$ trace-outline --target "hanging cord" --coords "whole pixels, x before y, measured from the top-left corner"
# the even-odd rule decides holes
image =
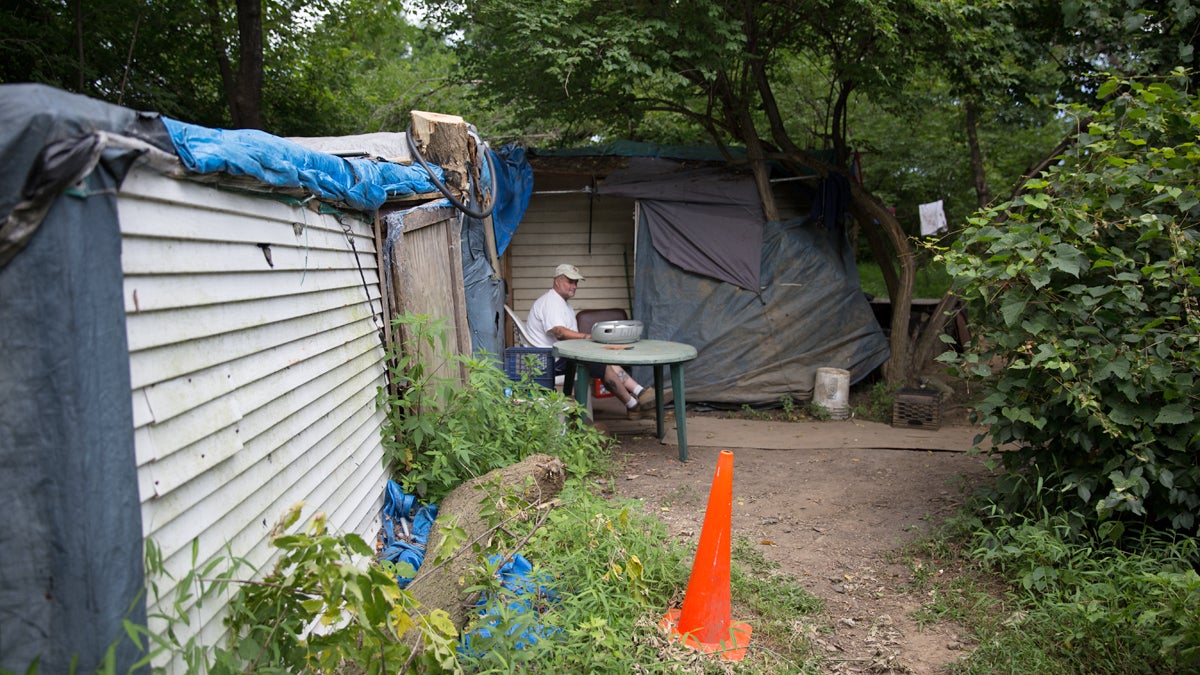
[[[456,208],[471,217],[482,220],[488,217],[494,209],[496,201],[496,190],[492,189],[492,200],[484,211],[473,211],[453,196],[445,185],[436,177],[417,147],[412,134],[411,123],[406,130],[406,137],[408,146],[414,157],[429,175],[430,180],[451,203]],[[483,153],[494,183],[496,174],[494,164],[489,153],[485,149]]]
[[[382,313],[382,297],[381,300],[381,312],[377,315],[374,310],[374,301],[371,297],[369,285],[366,279],[361,260],[354,241],[354,235],[351,227],[338,217],[338,221],[342,228],[349,244],[355,259],[366,296],[366,299],[372,316],[372,320],[380,334],[381,340],[383,339],[383,327],[379,321],[379,317]]]
[[[304,243],[304,264],[300,281],[300,286],[302,287],[306,277],[309,259],[309,253],[310,249],[309,240],[309,226],[307,222],[307,209],[306,204],[317,196],[313,194],[301,201],[299,206],[303,221]]]

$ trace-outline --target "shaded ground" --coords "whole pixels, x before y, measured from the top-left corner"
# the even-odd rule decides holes
[[[678,540],[694,548],[703,524],[703,513],[720,449],[734,450],[732,538],[744,539],[827,604],[828,617],[798,617],[797,631],[808,635],[825,655],[823,670],[834,673],[867,672],[933,673],[971,649],[959,626],[945,621],[920,627],[911,615],[930,599],[912,583],[917,575],[940,574],[901,549],[957,510],[965,497],[964,490],[987,476],[981,459],[965,453],[974,429],[964,430],[965,414],[949,415],[939,431],[923,431],[931,448],[966,444],[958,450],[924,450],[920,441],[900,441],[883,431],[891,427],[851,421],[785,423],[728,419],[728,414],[689,414],[689,462],[679,462],[676,445],[661,444],[653,435],[653,413],[634,423],[602,404],[597,407],[597,420],[619,439],[615,487],[621,495],[642,500],[647,511],[659,516]],[[741,425],[727,435],[718,428],[724,423]],[[673,422],[667,429],[667,439],[674,439]],[[723,445],[706,444],[719,437]]]

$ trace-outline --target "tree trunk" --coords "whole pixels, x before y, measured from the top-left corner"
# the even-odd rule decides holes
[[[892,244],[900,270],[899,282],[895,293],[890,293],[892,314],[890,344],[891,357],[884,367],[885,379],[893,389],[907,385],[912,379],[914,367],[909,329],[911,318],[911,306],[916,267],[915,257],[907,238],[896,218],[869,193],[857,185],[852,183],[851,213],[866,226],[873,222],[878,222]]]
[[[230,111],[230,120],[236,122],[240,117],[237,108],[237,100],[235,80],[229,56],[222,20],[219,0],[206,0],[207,16],[210,32],[210,45],[220,73],[225,99]]]
[[[408,588],[426,612],[435,609],[445,610],[456,628],[461,631],[472,616],[476,598],[468,597],[465,589],[472,585],[471,570],[490,554],[503,551],[487,551],[487,541],[480,541],[481,554],[472,554],[470,542],[485,536],[492,528],[481,514],[481,502],[505,495],[493,495],[489,484],[498,484],[502,490],[509,489],[532,506],[549,501],[561,491],[565,480],[565,467],[558,458],[543,454],[534,454],[515,464],[491,472],[457,487],[439,504],[437,521],[427,543],[427,558]],[[445,538],[439,528],[451,521],[466,532],[465,542],[455,558],[436,568],[432,559]]]
[[[939,338],[951,321],[956,321],[963,310],[961,301],[954,293],[947,293],[938,304],[926,325],[918,337],[914,352],[913,363],[917,367],[930,362],[945,350],[945,346]]]
[[[885,283],[885,287],[889,298],[894,297],[898,294],[900,282],[893,263],[892,250],[888,245],[880,225],[872,220],[866,222],[856,218],[857,222],[867,237],[869,246],[873,257],[880,268]]]
[[[231,112],[236,111],[233,121],[235,127],[262,129],[261,106],[264,60],[263,45],[262,8],[261,0],[237,0],[237,10],[239,41],[239,62],[234,97],[236,104],[231,106]]]
[[[978,139],[978,105],[973,101],[968,101],[966,105],[966,129],[971,158],[971,162],[977,196],[977,204],[979,208],[985,208],[991,199],[985,171],[983,154]]]
[[[744,140],[747,147],[747,154],[750,161],[763,210],[766,221],[777,222],[780,218],[777,206],[775,202],[769,179],[769,169],[766,163],[762,143],[757,134],[749,115],[744,115],[740,121],[742,126]]]

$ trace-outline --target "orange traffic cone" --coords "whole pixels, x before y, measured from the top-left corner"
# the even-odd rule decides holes
[[[671,641],[681,641],[685,646],[707,653],[719,653],[722,658],[732,661],[742,660],[750,640],[752,627],[745,623],[732,624],[730,612],[730,577],[733,452],[722,449],[718,460],[697,551],[682,608],[670,610],[660,622],[660,628],[668,632]]]

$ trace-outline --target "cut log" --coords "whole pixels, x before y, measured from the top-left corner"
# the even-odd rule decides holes
[[[468,130],[466,123],[461,117],[437,113],[418,111],[411,111],[411,121],[413,138],[426,162],[441,166],[444,173],[444,183],[455,197],[465,203],[468,184],[467,161],[471,157]]]
[[[427,559],[423,565],[433,565],[432,559],[445,537],[438,530],[452,518],[455,525],[466,532],[466,543],[488,532],[489,523],[481,514],[481,505],[489,493],[476,488],[496,483],[504,490],[511,489],[513,494],[534,505],[549,501],[561,491],[565,480],[565,467],[559,458],[544,454],[534,454],[515,464],[491,472],[457,487],[438,505],[438,517],[427,544]],[[463,589],[469,583],[470,569],[480,563],[480,558],[469,551],[469,542],[456,557],[442,567],[420,572],[408,588],[416,600],[421,603],[423,612],[441,609],[447,612],[456,628],[461,631],[473,614],[474,602]]]

